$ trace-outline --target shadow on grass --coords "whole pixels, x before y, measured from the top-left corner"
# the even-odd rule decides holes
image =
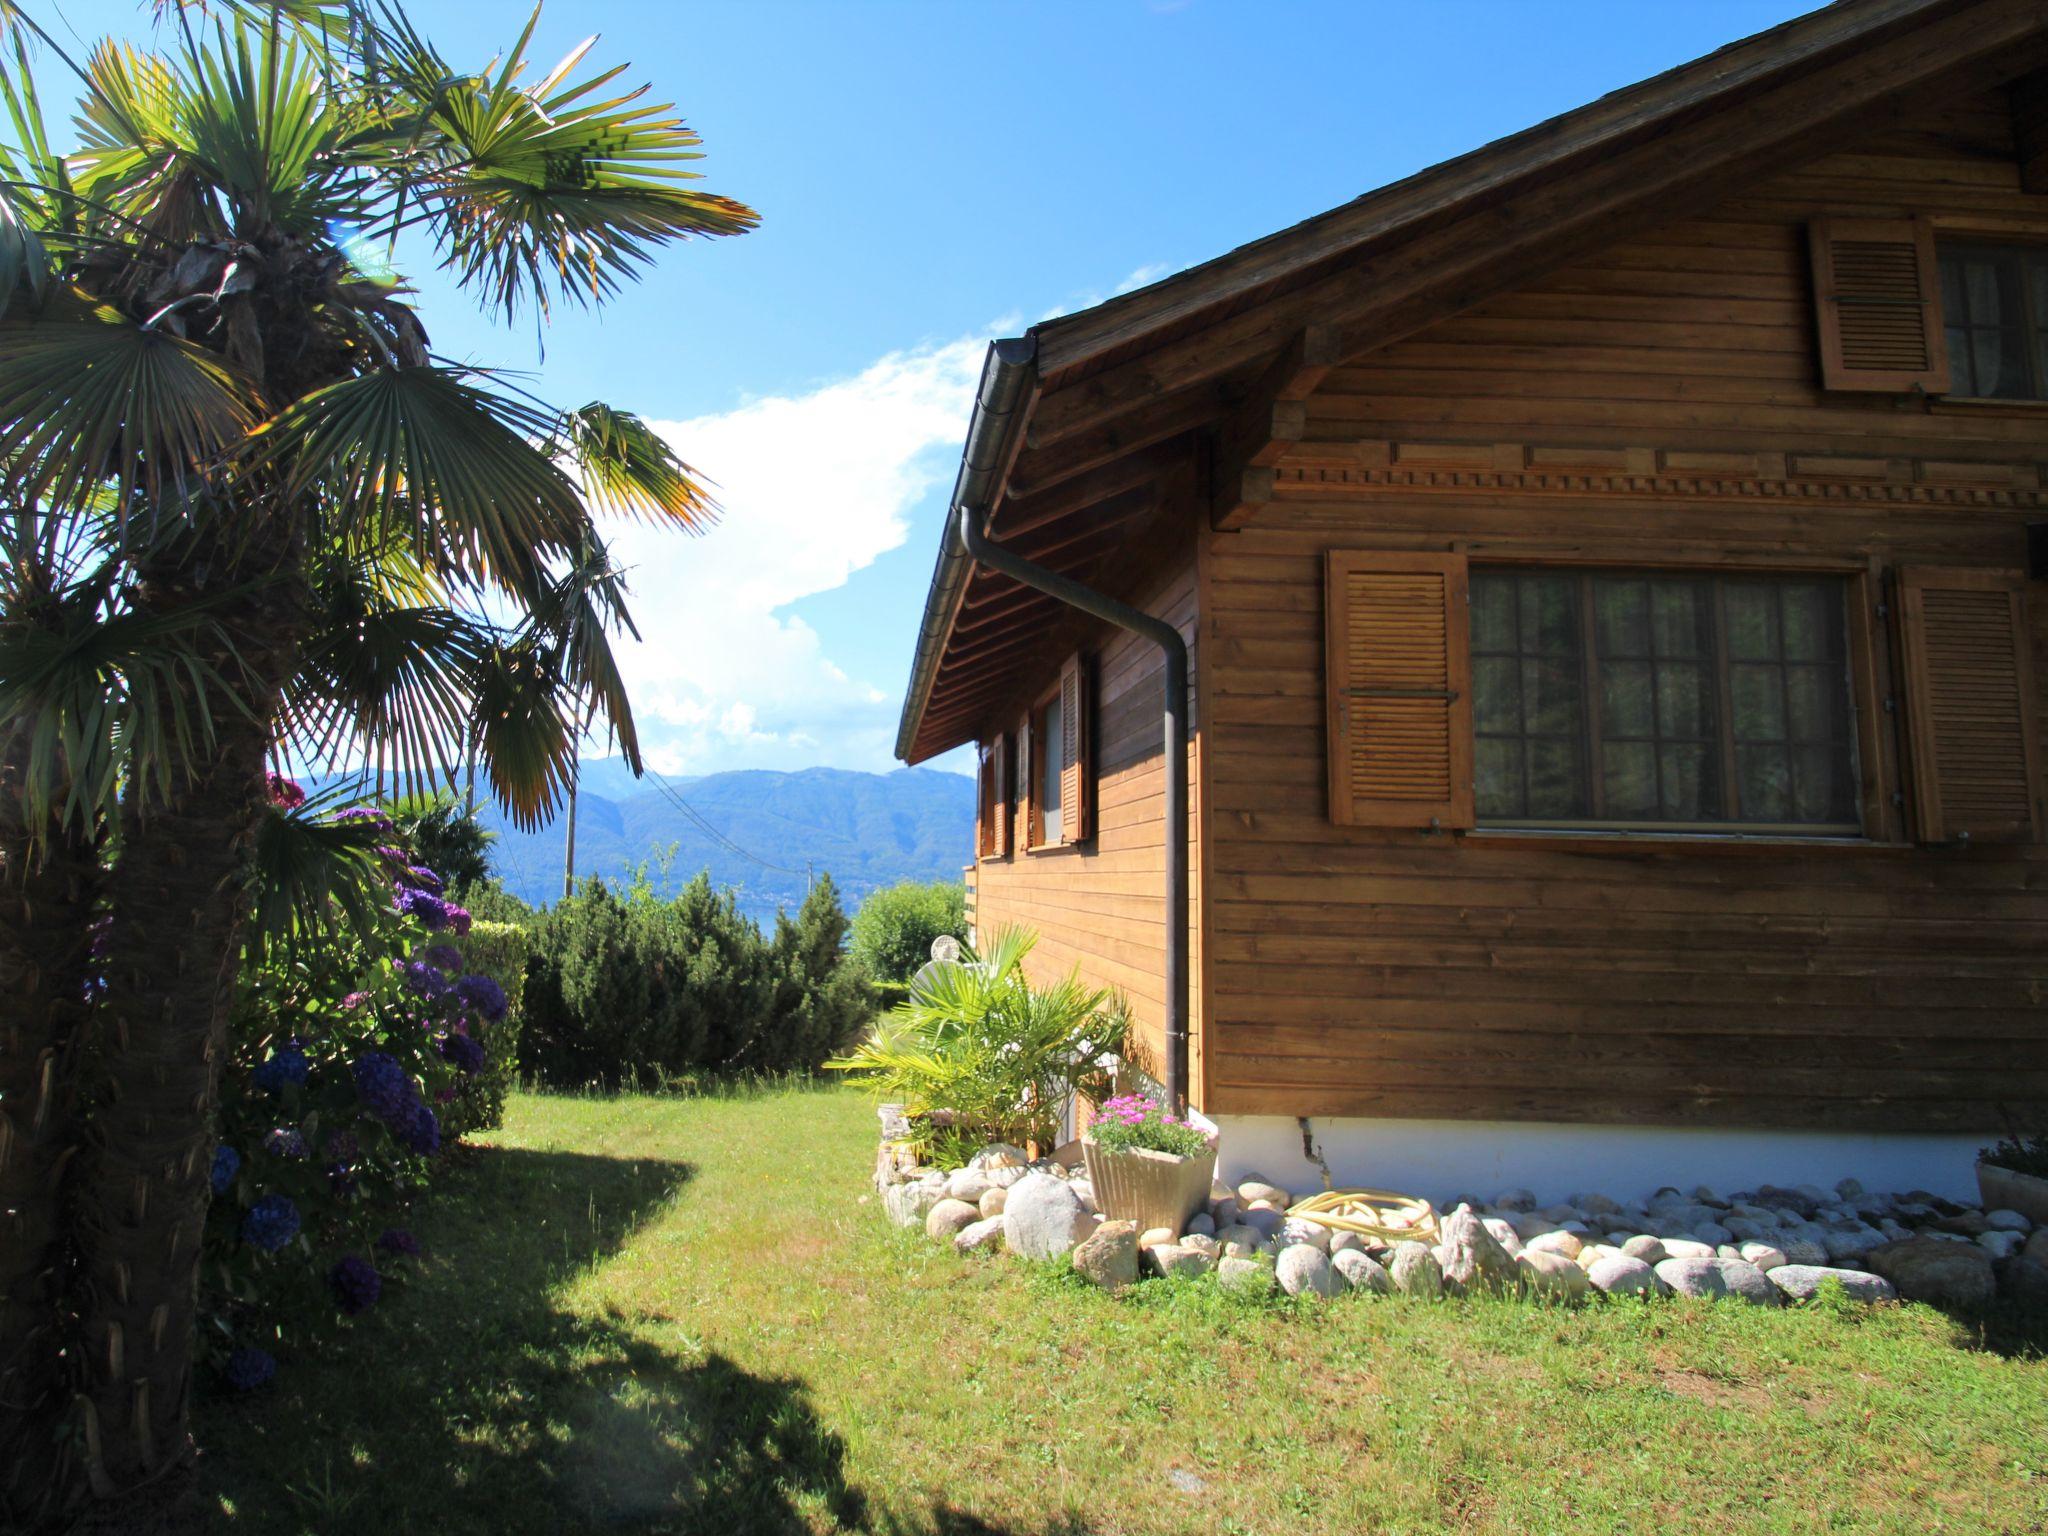
[[[620,1531],[779,1536],[838,1529],[887,1536],[1008,1536],[1008,1530],[940,1503],[910,1521],[877,1516],[845,1475],[845,1443],[819,1420],[804,1381],[756,1375],[725,1355],[692,1350],[687,1323],[658,1323],[674,1340],[651,1341],[630,1315],[584,1316],[562,1310],[559,1289],[618,1252],[688,1185],[689,1164],[486,1147],[449,1175],[417,1225],[428,1254],[420,1271],[336,1343],[282,1360],[277,1384],[254,1396],[202,1404],[197,1428],[206,1453],[190,1507],[156,1529],[254,1536],[334,1532],[493,1536]],[[1080,1527],[1056,1524],[1032,1536],[1075,1536]]]

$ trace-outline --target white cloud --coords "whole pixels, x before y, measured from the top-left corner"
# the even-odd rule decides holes
[[[1114,289],[1115,294],[1122,295],[1152,284],[1177,269],[1167,262],[1155,262],[1138,267],[1125,277]]]
[[[890,354],[854,376],[803,393],[754,399],[729,412],[657,425],[683,458],[716,482],[722,520],[702,538],[636,526],[613,529],[613,555],[627,567],[641,642],[620,639],[621,660],[649,757],[662,772],[702,772],[742,766],[790,768],[819,763],[878,770],[891,767],[896,702],[870,679],[852,678],[824,651],[812,626],[782,611],[797,600],[835,588],[907,538],[910,511],[954,466],[986,341],[965,338]]]

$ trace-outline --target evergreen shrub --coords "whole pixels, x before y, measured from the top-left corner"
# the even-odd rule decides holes
[[[957,881],[903,882],[871,892],[856,911],[851,926],[851,954],[871,975],[885,982],[906,983],[930,959],[932,942],[943,934],[967,940],[963,884]]]

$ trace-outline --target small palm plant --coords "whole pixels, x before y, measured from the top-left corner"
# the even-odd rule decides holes
[[[994,931],[979,950],[965,948],[959,962],[932,962],[911,980],[909,1000],[878,1020],[868,1038],[848,1056],[825,1065],[860,1076],[879,1096],[904,1103],[915,1133],[913,1143],[927,1160],[957,1164],[991,1141],[1049,1150],[1058,1139],[1062,1110],[1072,1094],[1105,1097],[1126,1047],[1129,1026],[1126,1006],[1109,991],[1085,987],[1075,972],[1047,986],[1033,986],[1024,965],[1038,938],[1024,928]]]

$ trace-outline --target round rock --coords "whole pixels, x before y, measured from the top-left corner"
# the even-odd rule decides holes
[[[1390,1278],[1395,1289],[1402,1294],[1426,1300],[1438,1300],[1443,1294],[1443,1279],[1441,1267],[1432,1251],[1421,1242],[1411,1241],[1396,1245],[1388,1269]]]
[[[950,1241],[959,1232],[982,1219],[978,1207],[964,1200],[948,1198],[937,1202],[927,1214],[925,1228],[928,1237],[936,1241]]]
[[[1113,1290],[1135,1282],[1138,1276],[1139,1258],[1138,1231],[1134,1222],[1118,1220],[1106,1220],[1073,1250],[1072,1261],[1075,1270],[1097,1286]]]
[[[1322,1249],[1306,1243],[1296,1243],[1282,1248],[1275,1261],[1275,1274],[1280,1288],[1289,1295],[1311,1294],[1327,1298],[1336,1295],[1341,1287],[1328,1255]]]
[[[1881,1276],[1869,1272],[1813,1265],[1782,1264],[1768,1271],[1769,1280],[1789,1299],[1802,1302],[1812,1300],[1828,1280],[1838,1281],[1852,1298],[1866,1302],[1895,1300],[1897,1295],[1893,1286]]]
[[[1665,1293],[1667,1287],[1650,1264],[1639,1258],[1623,1253],[1615,1253],[1597,1260],[1588,1272],[1588,1281],[1596,1289],[1608,1295],[1627,1295],[1634,1294],[1659,1295]]]
[[[1388,1295],[1392,1290],[1392,1280],[1386,1270],[1378,1261],[1357,1248],[1345,1248],[1333,1252],[1330,1261],[1332,1269],[1350,1290]]]
[[[1043,1172],[1032,1172],[1009,1189],[1003,1213],[1006,1245],[1012,1253],[1024,1258],[1043,1260],[1064,1258],[1095,1229],[1089,1215],[1066,1182]]]

